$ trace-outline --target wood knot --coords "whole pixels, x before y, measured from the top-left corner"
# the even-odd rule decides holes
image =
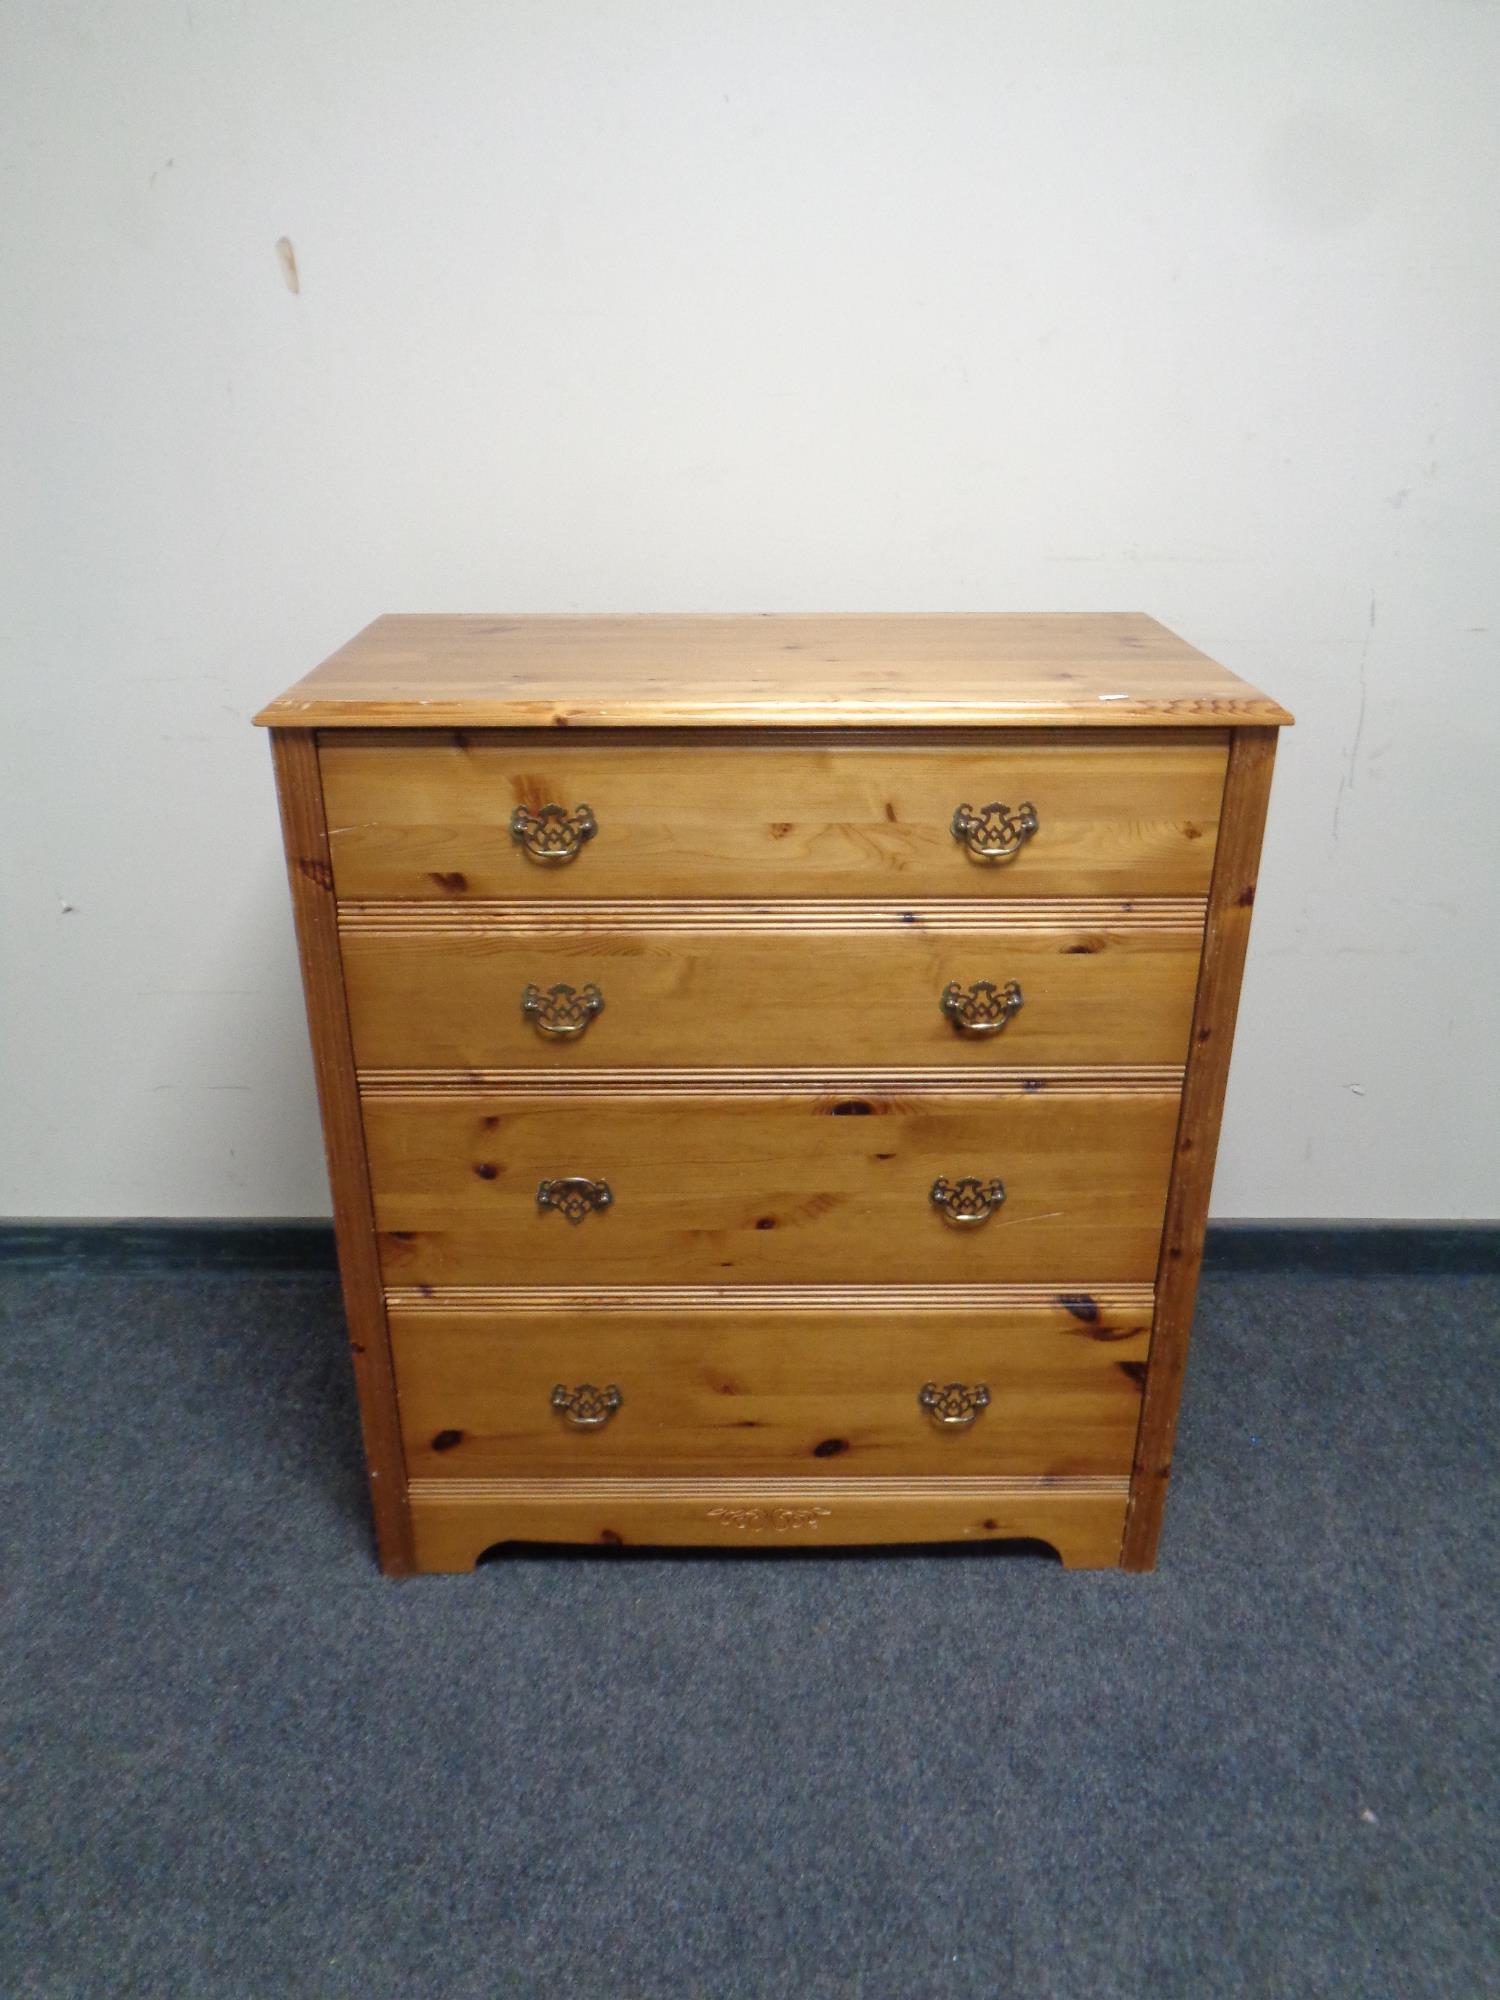
[[[1088,1295],[1078,1294],[1074,1295],[1058,1295],[1057,1303],[1076,1319],[1089,1324],[1097,1322],[1099,1315],[1099,1308],[1096,1301]]]

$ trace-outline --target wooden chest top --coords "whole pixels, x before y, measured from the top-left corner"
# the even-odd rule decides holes
[[[902,615],[565,616],[393,615],[381,616],[258,715],[258,723],[281,728],[446,726],[473,727],[944,726],[1105,728],[1282,725],[1293,719],[1281,706],[1145,615],[1135,613]]]

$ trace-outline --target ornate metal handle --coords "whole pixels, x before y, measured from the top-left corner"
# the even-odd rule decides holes
[[[620,1388],[611,1384],[601,1389],[588,1382],[570,1388],[562,1384],[554,1385],[550,1400],[552,1409],[560,1414],[570,1426],[580,1429],[598,1429],[605,1425],[621,1406],[623,1400]]]
[[[569,1177],[541,1181],[536,1198],[539,1210],[555,1209],[574,1225],[579,1224],[588,1214],[608,1208],[614,1200],[608,1183],[581,1177]]]
[[[521,999],[522,1010],[540,1035],[550,1038],[569,1038],[581,1036],[604,1005],[603,995],[596,985],[588,984],[579,991],[564,983],[545,991],[530,983],[524,990]]]
[[[967,804],[958,805],[952,818],[951,831],[973,858],[988,861],[1011,860],[1038,830],[1038,817],[1033,804],[1023,803],[1013,811],[1008,805],[993,802],[977,810]]]
[[[966,994],[957,982],[950,982],[942,992],[940,1006],[958,1033],[973,1035],[992,1035],[1002,1033],[1023,1004],[1023,995],[1018,982],[1010,981],[1001,989],[986,980],[972,984]]]
[[[918,1397],[919,1405],[939,1428],[960,1429],[970,1427],[990,1402],[990,1390],[986,1384],[965,1385],[961,1383],[937,1384],[929,1381],[920,1389]]]
[[[945,1222],[957,1227],[972,1227],[984,1223],[1006,1199],[1006,1191],[1000,1179],[982,1181],[977,1177],[967,1176],[951,1182],[945,1177],[938,1177],[930,1191],[930,1201],[937,1207]]]
[[[516,806],[509,824],[510,833],[532,859],[543,864],[563,864],[576,859],[584,844],[599,831],[592,810],[587,804],[580,804],[570,813],[560,805],[549,803],[533,814],[525,805]]]

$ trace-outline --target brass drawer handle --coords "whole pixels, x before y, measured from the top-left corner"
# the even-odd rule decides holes
[[[946,1177],[938,1177],[930,1191],[930,1200],[938,1209],[944,1221],[956,1227],[974,1227],[988,1220],[1006,1198],[1005,1186],[998,1178],[983,1182],[977,1177],[965,1176],[951,1183]]]
[[[591,1180],[585,1177],[568,1177],[541,1181],[536,1198],[540,1210],[554,1209],[575,1226],[591,1213],[605,1209],[612,1204],[613,1196],[607,1182]]]
[[[990,1390],[986,1384],[965,1385],[961,1383],[937,1384],[930,1381],[919,1390],[919,1405],[939,1428],[962,1429],[972,1425],[990,1402]]]
[[[598,1429],[605,1425],[621,1406],[623,1398],[620,1389],[612,1384],[601,1389],[588,1382],[569,1388],[561,1383],[553,1387],[550,1400],[552,1409],[560,1414],[568,1424],[577,1429]]]
[[[578,991],[566,984],[558,984],[545,992],[534,984],[527,984],[521,998],[522,1010],[540,1035],[550,1038],[569,1038],[581,1036],[604,1005],[603,995],[596,985],[590,983]]]
[[[1002,1033],[1023,1004],[1022,990],[1016,981],[1008,981],[1002,989],[987,981],[980,981],[970,986],[966,994],[957,982],[950,982],[943,991],[939,1003],[957,1033],[982,1036]]]
[[[587,804],[579,804],[570,815],[561,805],[548,803],[534,814],[524,805],[515,807],[509,826],[510,833],[532,859],[543,864],[562,864],[576,859],[584,844],[599,831],[592,810]]]
[[[1011,860],[1038,830],[1038,816],[1032,803],[1022,803],[1013,813],[1009,805],[993,802],[977,810],[965,803],[956,807],[950,830],[973,858],[988,861]]]

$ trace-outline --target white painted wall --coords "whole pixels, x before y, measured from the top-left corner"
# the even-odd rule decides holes
[[[1493,1216],[1500,1174],[1495,1065],[1500,291],[1500,8],[1473,0],[1349,0],[1248,6],[1204,0],[590,0],[259,0],[252,7],[204,0],[10,0],[0,17],[4,485],[3,598],[8,1115],[0,1214],[283,1215],[323,1212],[326,1195],[265,744],[249,712],[382,609],[1147,609],[1290,704],[1215,1209],[1220,1216]],[[293,243],[302,290],[290,291],[274,246]]]

